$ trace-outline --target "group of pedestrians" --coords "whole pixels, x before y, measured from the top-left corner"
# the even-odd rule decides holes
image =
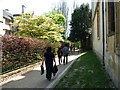
[[[61,64],[63,60],[63,65],[64,64],[67,64],[68,63],[68,59],[69,49],[67,46],[67,44],[65,44],[63,48],[60,47],[57,52],[58,56],[59,64]],[[62,55],[64,57],[62,61]]]
[[[71,45],[70,48],[71,53],[73,51],[75,51],[75,45]]]
[[[55,56],[53,52],[52,51],[52,47],[48,47],[46,50],[45,54],[44,52],[44,57],[42,63],[42,67],[45,61],[46,71],[46,77],[50,82],[52,75],[52,73],[55,77],[55,73],[53,73],[53,66],[55,65],[56,65]],[[69,49],[67,46],[67,45],[66,43],[62,49],[61,47],[57,49],[59,50],[57,51],[59,63],[60,65],[63,61],[63,64],[67,64],[68,63],[68,59]],[[62,62],[62,55],[64,57]],[[54,65],[53,65],[53,64],[54,64]]]

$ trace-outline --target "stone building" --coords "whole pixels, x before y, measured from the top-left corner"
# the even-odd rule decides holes
[[[3,29],[3,14],[2,5],[0,5],[0,35],[4,35],[5,33],[5,31]]]
[[[14,32],[12,30],[13,28],[11,24],[13,21],[13,15],[6,10],[3,10],[3,25],[4,23],[3,29],[5,32],[5,34],[10,35]]]
[[[6,35],[4,34],[11,35],[13,32],[13,28],[11,24],[13,21],[13,15],[7,11],[9,10],[7,9],[3,10],[2,6],[0,6],[0,35]]]
[[[120,89],[120,57],[120,0],[110,0],[109,2],[106,0],[97,0],[96,2],[92,2],[92,22],[93,20],[92,27],[92,42],[94,52],[98,55],[101,60],[102,64],[104,65],[107,72],[112,80],[116,86],[116,87]]]

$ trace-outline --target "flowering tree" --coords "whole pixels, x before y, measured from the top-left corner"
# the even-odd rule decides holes
[[[52,18],[53,19],[55,24],[60,24],[58,25],[64,26],[64,25],[66,21],[65,17],[61,14],[53,13],[49,14],[48,14],[45,16]]]
[[[17,28],[20,30],[14,33],[21,35],[22,36],[36,38],[42,39],[46,39],[50,41],[50,42],[54,42],[63,41],[62,34],[64,32],[64,28],[60,22],[62,21],[59,21],[63,19],[57,19],[57,16],[60,16],[58,15],[56,15],[56,19],[54,18],[49,17],[44,15],[40,16],[38,16],[27,14],[21,14],[21,16],[15,17],[15,21],[17,21],[13,23],[13,26],[19,27]],[[57,22],[58,20],[59,22],[59,23]],[[64,20],[64,17],[63,18]]]

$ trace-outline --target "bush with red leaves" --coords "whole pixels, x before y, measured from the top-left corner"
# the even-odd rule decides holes
[[[44,53],[47,47],[51,45],[51,44],[47,42],[44,40],[30,38],[26,37],[16,36],[9,36],[5,35],[7,36],[2,36],[2,43],[3,41],[2,50],[3,53],[2,58],[3,58],[2,63],[2,72],[5,73],[18,68],[21,67],[34,63],[39,62],[41,60]]]

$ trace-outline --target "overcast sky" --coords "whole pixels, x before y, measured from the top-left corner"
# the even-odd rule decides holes
[[[2,0],[3,9],[9,9],[9,12],[13,14],[21,13],[22,11],[22,6],[20,5],[25,5],[26,6],[25,11],[26,12],[33,12],[34,9],[34,13],[37,15],[38,15],[42,14],[51,10],[51,8],[53,8],[55,4],[59,2],[61,0]],[[88,3],[91,4],[91,0],[76,0],[76,3],[80,5],[80,4],[84,3]],[[64,1],[68,2],[70,8],[72,5],[74,0],[64,0]]]

